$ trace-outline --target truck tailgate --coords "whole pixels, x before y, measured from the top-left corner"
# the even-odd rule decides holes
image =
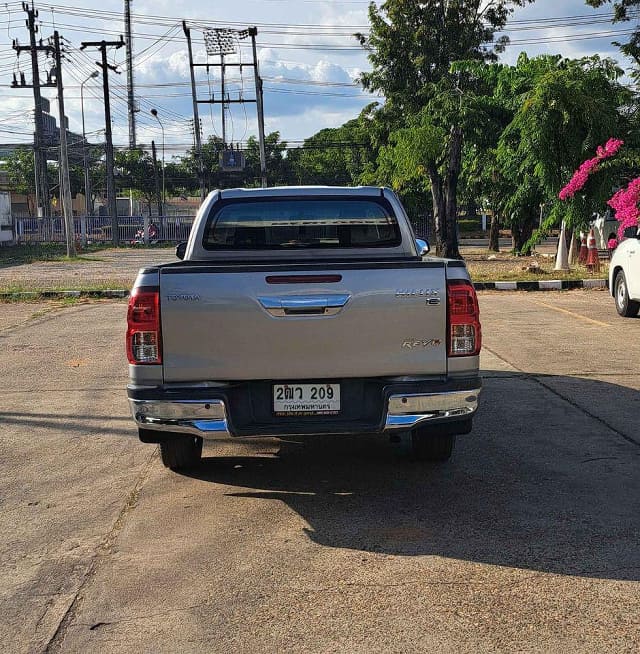
[[[181,264],[161,268],[160,285],[164,382],[184,382],[250,380],[288,380],[446,374],[446,272],[442,261],[327,265],[311,264],[292,266],[241,265]]]

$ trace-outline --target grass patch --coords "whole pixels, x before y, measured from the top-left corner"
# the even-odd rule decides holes
[[[593,274],[586,270],[558,271],[539,273],[508,271],[503,271],[496,273],[474,270],[469,267],[470,276],[474,282],[513,281],[577,280],[590,279],[604,279],[608,277],[608,272],[603,270],[599,273]]]
[[[602,279],[608,277],[608,262],[601,262],[599,272],[592,273],[585,266],[576,265],[567,271],[554,271],[554,261],[549,259],[541,259],[534,257],[516,257],[500,254],[498,258],[489,261],[486,257],[471,256],[466,258],[465,262],[473,282],[566,280],[570,281],[588,279]]]
[[[34,243],[0,247],[0,268],[39,262],[75,262],[92,261],[96,262],[105,261],[95,254],[105,250],[130,250],[141,249],[145,250],[160,249],[174,249],[177,245],[171,241],[147,245],[131,245],[122,243],[117,248],[110,243],[93,243],[85,247],[74,257],[66,257],[66,245],[62,243]]]
[[[57,261],[67,262],[96,261],[101,261],[100,257],[90,256],[94,253],[106,249],[106,246],[90,245],[75,257],[68,258],[66,255],[66,245],[61,243],[36,243],[2,247],[0,250],[0,268],[5,267],[27,264],[36,262]]]
[[[63,296],[65,292],[78,292],[84,295],[90,294],[96,292],[111,290],[129,290],[131,283],[120,280],[113,280],[90,282],[84,282],[80,280],[78,282],[59,284],[61,285],[52,284],[45,286],[38,286],[37,284],[29,283],[16,282],[5,284],[0,284],[0,294],[3,300],[10,300],[14,296],[18,299],[22,299],[27,295],[37,299],[49,295],[54,295],[59,292],[60,297],[75,297],[73,296]]]

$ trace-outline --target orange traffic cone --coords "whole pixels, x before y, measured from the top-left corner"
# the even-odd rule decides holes
[[[583,265],[587,263],[588,253],[587,241],[585,233],[581,233],[581,244],[579,253],[578,262]]]
[[[591,273],[599,272],[600,269],[599,262],[598,250],[597,250],[595,237],[593,228],[592,230],[591,228],[587,241],[588,254],[587,259],[586,266]]]

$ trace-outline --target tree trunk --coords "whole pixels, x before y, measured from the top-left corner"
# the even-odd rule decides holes
[[[429,175],[431,184],[431,188],[433,212],[433,220],[435,247],[435,252],[437,256],[444,256],[446,237],[446,229],[447,227],[445,217],[446,213],[443,186],[443,181],[435,165],[429,166]]]
[[[495,252],[500,252],[499,241],[499,220],[496,211],[494,210],[491,217],[490,227],[489,234],[489,245],[488,250]]]
[[[530,215],[522,223],[514,223],[511,228],[512,234],[512,238],[513,250],[518,253],[525,255],[531,254],[531,246],[524,247],[531,238],[538,225],[538,215]]]
[[[457,189],[461,166],[461,159],[463,135],[461,127],[452,127],[450,136],[449,157],[446,174],[444,178],[439,172],[434,161],[429,167],[433,208],[433,216],[435,228],[435,236],[436,254],[447,258],[460,259],[458,239],[457,208]]]
[[[461,162],[463,135],[462,129],[458,127],[452,127],[450,135],[449,159],[444,190],[445,197],[446,235],[444,256],[448,258],[460,259],[458,235],[457,208],[457,194],[458,184],[461,168]]]

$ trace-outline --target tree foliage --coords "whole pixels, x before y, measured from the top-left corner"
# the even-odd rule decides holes
[[[367,52],[373,71],[361,74],[360,80],[365,89],[382,92],[393,110],[411,116],[420,114],[421,138],[416,141],[417,159],[423,163],[430,182],[437,253],[459,258],[457,236],[457,192],[462,163],[465,118],[466,94],[474,94],[478,77],[453,65],[458,61],[485,62],[493,60],[507,42],[506,36],[494,41],[495,33],[504,27],[515,6],[524,6],[529,0],[401,0],[388,0],[378,7],[372,3],[369,9],[370,33],[356,35]],[[407,133],[396,138],[398,163],[411,160],[407,148]],[[440,133],[439,148],[430,147],[431,138],[427,133]]]
[[[612,4],[613,8],[612,23],[631,21],[636,16],[631,13],[640,7],[640,0],[585,0],[587,4],[595,8],[598,8],[606,4]],[[637,66],[631,73],[636,80],[640,79],[640,27],[636,24],[635,28],[630,35],[626,43],[614,42],[624,54],[633,60]]]
[[[529,242],[533,228],[539,221],[540,205],[546,205],[547,227],[556,224],[563,217],[570,227],[583,225],[595,211],[601,210],[610,192],[613,179],[607,171],[617,164],[605,163],[600,173],[590,180],[587,192],[562,205],[558,202],[557,195],[583,160],[594,154],[597,147],[613,136],[625,137],[632,127],[623,108],[633,101],[633,95],[617,81],[623,72],[612,61],[595,56],[571,61],[557,56],[542,56],[531,58],[521,54],[515,67],[506,67],[501,71],[497,94],[514,111],[513,119],[501,133],[496,157],[506,184],[499,204],[518,237],[515,247],[521,249]]]
[[[118,172],[117,177],[119,187],[123,189],[131,189],[137,197],[144,199],[148,206],[150,214],[153,202],[158,200],[156,181],[159,174],[158,169],[154,168],[152,156],[140,149],[133,149],[115,153],[115,166]]]

